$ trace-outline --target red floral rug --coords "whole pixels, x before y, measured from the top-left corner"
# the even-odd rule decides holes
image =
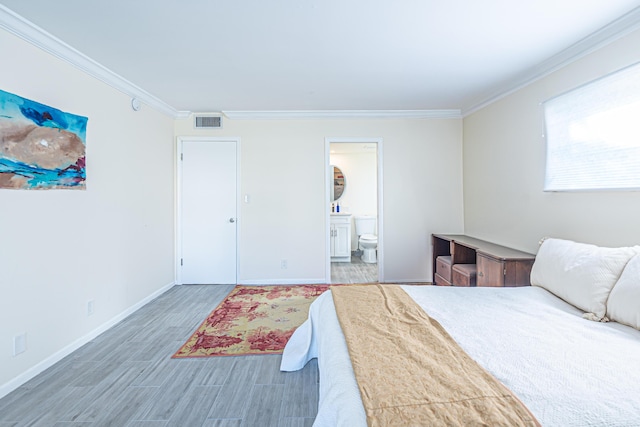
[[[304,285],[248,286],[238,285],[206,319],[189,339],[172,357],[178,358],[260,354],[281,354],[286,343],[297,327],[305,321],[308,315],[309,306],[317,296],[329,289],[329,285]]]

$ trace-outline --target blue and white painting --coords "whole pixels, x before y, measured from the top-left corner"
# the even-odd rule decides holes
[[[85,189],[86,174],[85,163],[87,118],[63,112],[59,110],[4,91],[0,90],[0,189]]]

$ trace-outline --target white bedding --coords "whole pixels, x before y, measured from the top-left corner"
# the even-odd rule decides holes
[[[433,318],[438,320],[467,353],[515,393],[544,426],[640,426],[640,331],[614,322],[598,323],[583,319],[582,312],[541,288],[535,287],[507,288],[467,288],[424,286],[401,286]],[[284,371],[300,370],[310,359],[317,357],[320,376],[320,398],[315,427],[366,426],[366,419],[344,338],[336,316],[331,293],[327,290],[311,306],[308,320],[295,331],[284,351],[281,367]]]

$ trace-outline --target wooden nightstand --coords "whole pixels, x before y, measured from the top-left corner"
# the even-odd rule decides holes
[[[535,259],[535,255],[464,235],[432,234],[433,262],[433,274],[435,285],[453,285],[451,274],[448,279],[444,278],[440,270],[444,260],[451,262],[448,268],[452,269],[457,264],[475,264],[476,276],[475,286],[510,287],[517,286],[530,286],[530,272]],[[437,261],[438,257],[451,257],[441,259]],[[468,285],[473,286],[471,278]],[[471,270],[468,268],[460,270]]]

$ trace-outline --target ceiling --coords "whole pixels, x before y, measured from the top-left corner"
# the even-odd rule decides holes
[[[468,111],[540,72],[540,65],[559,55],[619,18],[640,15],[640,0],[437,0],[399,0],[394,2],[374,0],[131,0],[90,1],[83,0],[1,0],[4,6],[178,111],[205,112],[236,111],[383,110],[453,110]]]

